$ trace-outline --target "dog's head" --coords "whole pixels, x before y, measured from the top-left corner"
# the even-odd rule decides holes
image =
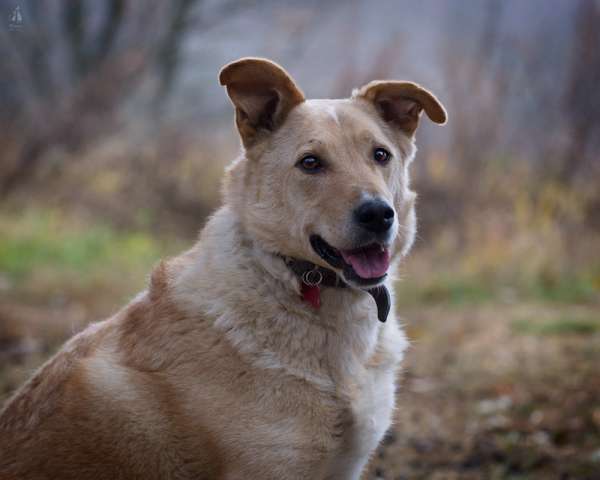
[[[307,100],[286,71],[266,59],[245,58],[225,66],[220,74],[220,83],[224,85],[235,107],[236,122],[245,152],[229,169],[225,192],[228,203],[238,212],[247,232],[266,249],[271,252],[306,260],[337,271],[349,283],[356,286],[373,286],[382,282],[394,257],[406,255],[412,244],[415,233],[414,192],[409,189],[408,167],[415,153],[414,136],[423,110],[434,123],[445,124],[447,114],[439,101],[428,91],[414,83],[394,81],[374,81],[354,91],[351,98],[339,100]]]

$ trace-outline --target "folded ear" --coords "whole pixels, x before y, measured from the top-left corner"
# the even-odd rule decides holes
[[[398,81],[374,81],[353,92],[353,98],[363,98],[374,103],[384,120],[391,123],[409,135],[413,135],[418,126],[420,116],[423,110],[432,121],[438,124],[444,124],[448,118],[443,106],[432,93],[415,83]]]
[[[283,121],[291,109],[298,104],[304,101],[304,95],[285,70],[278,65],[268,60],[259,58],[243,58],[227,65],[222,69],[219,75],[220,84],[225,86],[236,111],[236,123],[244,146],[249,147],[259,138],[262,133],[275,130]]]

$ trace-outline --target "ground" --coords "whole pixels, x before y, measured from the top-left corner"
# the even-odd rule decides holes
[[[368,479],[600,479],[600,334],[600,309],[588,306],[535,304],[498,305],[462,307],[451,306],[421,307],[405,312],[406,324],[412,342],[399,388],[396,421],[372,463]]]

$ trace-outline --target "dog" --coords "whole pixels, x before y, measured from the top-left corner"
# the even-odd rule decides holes
[[[374,80],[341,100],[308,100],[285,69],[266,59],[244,58],[223,67],[219,77],[232,102],[242,147],[240,156],[228,167],[223,190],[224,204],[208,221],[192,249],[155,267],[146,289],[112,318],[92,324],[65,344],[6,404],[0,416],[0,479],[49,479],[358,479],[391,422],[395,395],[395,378],[407,341],[390,307],[393,303],[390,272],[411,247],[415,234],[415,193],[410,189],[408,168],[415,154],[414,135],[423,112],[438,125],[446,122],[446,111],[433,94],[415,83]]]

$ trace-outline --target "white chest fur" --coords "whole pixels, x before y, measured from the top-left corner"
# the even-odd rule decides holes
[[[341,370],[347,372],[337,385],[349,402],[349,420],[342,434],[340,448],[329,462],[326,479],[358,479],[371,455],[378,445],[391,423],[395,400],[395,388],[397,368],[408,343],[392,312],[385,324],[379,323],[370,297],[366,296],[365,301],[356,304],[353,310],[345,310],[346,314],[350,313],[347,325],[349,335],[341,344],[337,354],[338,365],[343,365]],[[344,312],[339,304],[332,307],[340,312]],[[345,355],[352,350],[353,355]],[[338,319],[339,324],[344,320]]]
[[[350,424],[343,434],[340,450],[331,463],[326,478],[331,479],[358,479],[372,453],[378,445],[391,423],[395,399],[395,368],[391,366],[369,369],[365,374],[361,383],[356,385],[350,408],[352,420]]]

